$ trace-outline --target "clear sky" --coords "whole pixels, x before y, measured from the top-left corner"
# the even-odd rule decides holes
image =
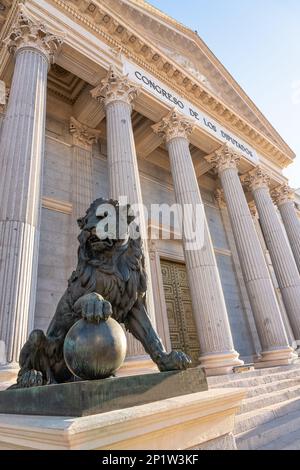
[[[296,161],[284,172],[290,179],[291,187],[300,188],[300,0],[149,0],[150,3],[192,29],[197,30],[199,35],[232,75],[297,155]]]

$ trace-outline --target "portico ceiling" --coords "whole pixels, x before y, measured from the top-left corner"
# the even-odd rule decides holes
[[[75,102],[86,85],[84,81],[70,72],[59,66],[55,64],[51,68],[48,75],[48,90],[55,95],[60,97],[63,100],[69,104],[74,104]]]

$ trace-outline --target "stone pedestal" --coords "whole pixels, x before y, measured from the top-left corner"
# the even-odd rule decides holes
[[[145,404],[184,395],[208,390],[207,381],[203,370],[199,367],[182,371],[173,371],[140,375],[134,375],[122,377],[116,377],[99,380],[82,381],[60,384],[53,386],[45,386],[17,389],[11,389],[0,392],[0,414],[19,414],[26,415],[79,417],[114,411],[115,410]]]
[[[246,390],[236,389],[216,390],[191,394],[134,407],[81,418],[70,418],[10,415],[0,415],[0,450],[161,450],[186,450],[190,449],[231,450],[236,448],[233,433],[235,416],[246,394]]]
[[[295,207],[294,196],[294,192],[287,185],[283,185],[278,188],[274,191],[272,195],[275,201],[278,206],[285,228],[294,256],[299,271],[300,273],[300,221],[297,215]]]
[[[169,155],[176,199],[184,212],[188,205],[196,215],[197,209],[202,209],[201,229],[203,233],[203,247],[189,247],[189,241],[183,236],[184,252],[194,314],[198,333],[201,352],[200,360],[202,365],[206,370],[207,374],[213,375],[224,374],[232,372],[233,367],[243,363],[238,359],[239,355],[234,348],[226,307],[216,260],[196,176],[191,157],[188,138],[193,128],[190,122],[173,110],[166,118],[153,127],[154,131],[165,138]]]
[[[5,344],[8,363],[18,360],[20,350],[27,338],[28,332],[33,326],[33,319],[35,304],[40,224],[41,183],[43,167],[47,80],[48,68],[54,54],[61,42],[59,38],[49,33],[43,25],[37,24],[28,17],[24,7],[20,7],[18,17],[6,42],[11,52],[15,53],[15,66],[8,107],[2,127],[0,146],[0,160],[1,164],[0,185],[1,194],[0,217],[0,338]]]
[[[279,218],[277,213],[269,191],[270,178],[267,172],[260,167],[257,167],[243,178],[244,183],[249,187],[252,192],[259,215],[260,221],[267,247],[269,251],[272,262],[285,307],[296,342],[300,340],[300,275],[283,226]]]
[[[289,345],[278,304],[269,272],[259,240],[239,177],[237,167],[241,157],[232,149],[225,145],[206,159],[216,167],[220,177],[229,214],[246,286],[262,348],[261,357],[256,363],[256,367],[269,367],[273,365],[290,364],[296,357]]]

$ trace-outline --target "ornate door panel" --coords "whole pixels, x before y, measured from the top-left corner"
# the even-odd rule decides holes
[[[161,260],[161,265],[164,289],[168,318],[172,348],[186,352],[192,358],[194,365],[199,363],[200,350],[197,332],[194,319],[185,265],[177,263]]]

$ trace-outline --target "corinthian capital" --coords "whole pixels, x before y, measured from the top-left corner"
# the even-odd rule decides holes
[[[74,142],[75,145],[82,146],[86,148],[90,148],[93,144],[97,142],[97,141],[100,136],[100,131],[92,129],[76,120],[74,117],[71,117],[70,122],[70,132],[73,136]]]
[[[287,184],[283,184],[272,191],[272,197],[275,203],[279,206],[286,203],[290,202],[294,202],[295,197],[295,193]]]
[[[53,62],[54,56],[59,49],[63,41],[63,37],[50,32],[45,25],[34,21],[29,15],[28,11],[24,5],[20,5],[17,17],[8,36],[4,41],[8,48],[9,52],[15,54],[19,49],[28,48],[37,50],[44,54],[49,62],[49,63]]]
[[[213,165],[217,170],[220,173],[227,169],[233,168],[237,168],[239,164],[241,158],[239,154],[232,148],[227,145],[229,144],[225,144],[217,150],[212,154],[205,157],[207,161]]]
[[[190,135],[194,128],[194,124],[188,119],[179,113],[174,109],[160,122],[152,126],[153,131],[161,137],[163,137],[167,144],[169,142],[175,138],[184,138],[188,140]]]
[[[100,102],[104,101],[105,106],[107,106],[111,103],[117,101],[121,101],[131,105],[138,95],[140,90],[140,87],[133,84],[128,78],[128,76],[123,76],[117,73],[113,67],[111,66],[105,79],[103,79],[99,85],[90,92],[93,98]]]
[[[252,191],[265,187],[265,188],[269,188],[270,178],[269,174],[262,167],[258,166],[252,170],[246,175],[242,176],[241,179],[242,183],[246,186]]]

